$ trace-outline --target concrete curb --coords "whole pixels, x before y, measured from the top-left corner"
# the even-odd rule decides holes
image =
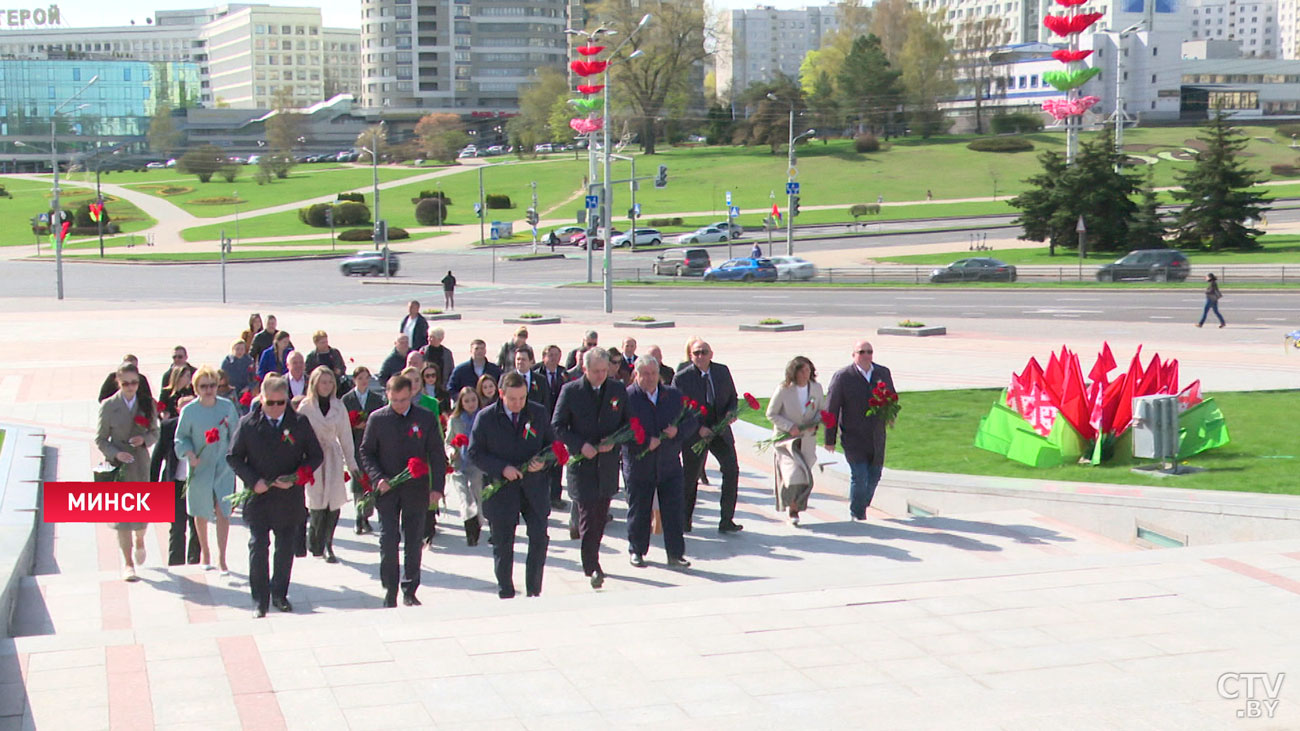
[[[882,335],[889,335],[919,337],[946,335],[946,327],[942,326],[910,327],[896,326],[898,327],[882,327],[877,329],[877,334]]]
[[[675,327],[675,322],[671,320],[656,320],[651,322],[629,321],[615,321],[612,325],[616,328],[645,329],[656,329],[671,328]]]
[[[221,261],[172,261],[138,260],[130,261],[71,256],[64,256],[63,263],[88,263],[106,265],[145,266],[171,266],[204,265],[221,266]],[[283,256],[248,259],[228,259],[225,264],[230,265],[309,260],[325,260],[346,258],[353,255],[344,253],[320,255]],[[43,257],[38,258],[33,256],[16,259],[20,261],[45,262],[54,263],[54,259]]]
[[[558,316],[547,316],[539,318],[503,318],[502,323],[507,324],[538,325],[559,324],[562,322],[562,318]]]
[[[740,332],[791,332],[802,331],[806,328],[800,323],[783,323],[781,324],[742,324],[738,326]]]

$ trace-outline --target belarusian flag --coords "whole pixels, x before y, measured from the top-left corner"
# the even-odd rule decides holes
[[[780,210],[775,202],[772,207],[772,218],[776,221],[780,221],[782,216]]]

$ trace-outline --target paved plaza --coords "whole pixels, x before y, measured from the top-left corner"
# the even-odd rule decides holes
[[[341,564],[299,558],[289,594],[296,611],[251,619],[247,582],[247,532],[237,520],[232,530],[229,577],[194,566],[165,568],[166,525],[150,528],[141,582],[122,583],[114,534],[99,525],[41,526],[34,575],[21,583],[9,639],[0,648],[0,728],[81,729],[538,729],[627,728],[756,729],[1300,729],[1300,676],[1291,677],[1300,647],[1300,539],[1146,550],[1022,508],[921,517],[870,510],[866,523],[850,522],[841,478],[821,480],[802,528],[791,527],[773,510],[768,458],[741,450],[740,535],[716,533],[718,479],[702,490],[695,531],[686,538],[690,570],[669,570],[657,536],[643,570],[627,565],[623,500],[604,541],[605,588],[591,590],[561,516],[553,514],[543,596],[497,600],[488,543],[467,548],[454,502],[424,563],[422,607],[380,609],[377,538],[354,535],[347,507],[335,541]],[[253,307],[196,306],[183,303],[0,301],[0,325],[9,336],[0,370],[0,421],[43,428],[58,457],[51,478],[88,479],[97,387],[124,351],[134,352],[154,380],[175,343],[186,344],[193,363],[218,362]],[[1146,323],[952,320],[945,339],[874,338],[878,361],[890,367],[900,390],[999,386],[1030,357],[1066,343],[1085,355],[1108,339],[1118,358],[1135,348],[1179,359],[1183,372],[1214,390],[1294,387],[1297,362],[1278,346],[1280,335],[1265,327],[1205,331]],[[824,317],[802,334],[739,334],[736,317],[678,317],[676,330],[634,333],[643,346],[657,342],[674,364],[687,337],[704,335],[735,374],[739,390],[770,395],[788,358],[799,352],[816,361],[824,379],[845,360],[853,340],[892,322]],[[344,356],[375,367],[391,345],[403,307],[277,308],[280,325],[304,343],[311,330],[325,329]],[[559,309],[565,324],[533,328],[532,343],[572,347],[590,326],[606,346],[622,337],[607,317]],[[495,345],[508,336],[503,314],[465,305],[463,321],[443,323],[459,360],[473,336]],[[1251,673],[1281,689],[1272,699]]]

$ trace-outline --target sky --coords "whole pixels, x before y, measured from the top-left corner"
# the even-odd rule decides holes
[[[142,26],[147,18],[151,18],[154,10],[195,8],[221,4],[202,0],[120,0],[116,2],[91,2],[87,0],[57,2],[66,26],[77,27],[129,25],[132,19]],[[265,4],[289,6],[322,7],[325,25],[338,27],[359,27],[359,3],[354,0],[267,0]],[[752,8],[761,5],[769,5],[781,8],[794,8],[809,5],[834,4],[830,2],[801,2],[797,0],[767,0],[761,3],[751,0],[711,0],[714,6],[720,8]],[[11,2],[6,7],[15,8],[47,7],[51,3],[29,2]]]

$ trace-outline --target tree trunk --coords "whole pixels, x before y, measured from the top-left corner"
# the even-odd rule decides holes
[[[644,155],[651,155],[655,154],[655,127],[653,118],[648,117],[643,120],[641,135],[641,142]]]

